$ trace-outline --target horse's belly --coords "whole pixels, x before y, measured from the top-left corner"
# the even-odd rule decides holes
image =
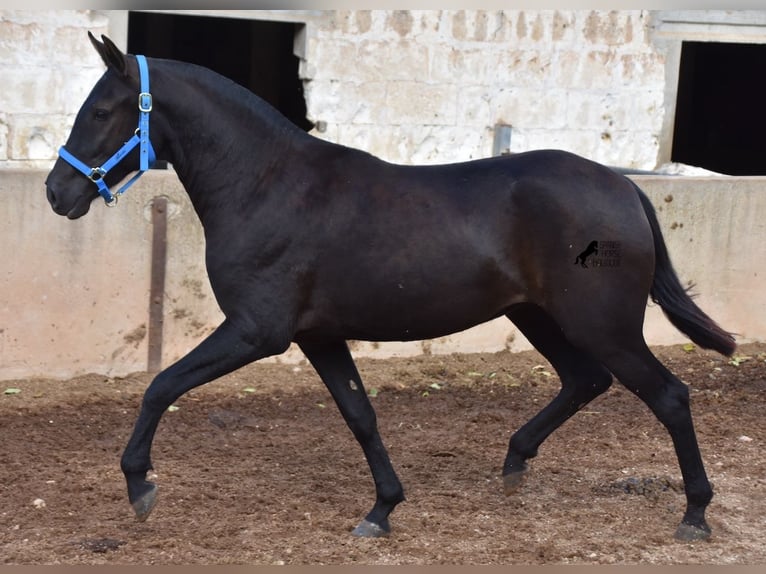
[[[398,304],[388,305],[378,305],[373,301],[365,308],[344,316],[340,322],[344,338],[349,339],[373,341],[410,341],[436,338],[462,331],[500,316],[513,304],[522,300],[521,297],[513,297],[509,294],[497,299],[460,293],[456,296],[444,296],[435,291],[429,299],[418,303],[402,300]]]

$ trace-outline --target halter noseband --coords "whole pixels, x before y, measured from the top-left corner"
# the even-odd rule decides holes
[[[128,141],[101,166],[90,168],[61,146],[59,156],[97,185],[99,194],[104,198],[106,205],[111,207],[116,205],[118,196],[124,193],[157,159],[149,137],[149,114],[152,110],[152,98],[149,88],[149,76],[146,58],[137,54],[136,59],[138,64],[140,79],[140,92],[138,98],[139,120],[137,129],[132,138]],[[139,171],[124,185],[113,195],[104,180],[106,174],[138,145],[140,149],[140,158]]]

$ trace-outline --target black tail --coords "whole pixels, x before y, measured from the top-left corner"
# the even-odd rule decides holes
[[[736,343],[732,334],[722,329],[693,302],[686,289],[683,288],[673,268],[653,206],[642,190],[633,184],[636,189],[652,230],[655,248],[655,272],[650,294],[652,301],[659,305],[672,324],[702,348],[711,349],[730,357],[736,349]]]

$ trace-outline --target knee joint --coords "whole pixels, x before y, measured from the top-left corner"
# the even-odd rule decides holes
[[[150,412],[160,411],[161,412],[168,408],[178,397],[171,391],[172,387],[169,379],[161,373],[155,377],[155,378],[144,393],[142,404],[142,408]]]

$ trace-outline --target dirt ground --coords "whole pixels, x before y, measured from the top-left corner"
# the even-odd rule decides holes
[[[708,542],[680,543],[671,538],[685,508],[679,472],[669,436],[644,405],[617,384],[552,435],[541,448],[522,491],[510,498],[503,495],[501,468],[510,435],[556,394],[559,380],[536,352],[437,356],[359,361],[359,368],[378,414],[379,427],[409,499],[392,513],[392,534],[388,539],[358,540],[349,534],[374,503],[373,484],[361,452],[319,379],[307,365],[256,364],[188,394],[163,418],[152,451],[160,490],[158,506],[146,523],[137,523],[127,502],[119,461],[150,377],[145,372],[114,380],[93,374],[66,381],[28,380],[0,382],[0,564],[762,564],[766,562],[766,423],[766,345],[744,345],[733,360],[680,346],[655,348],[655,353],[689,385],[699,441],[716,494],[707,514],[714,535]]]

